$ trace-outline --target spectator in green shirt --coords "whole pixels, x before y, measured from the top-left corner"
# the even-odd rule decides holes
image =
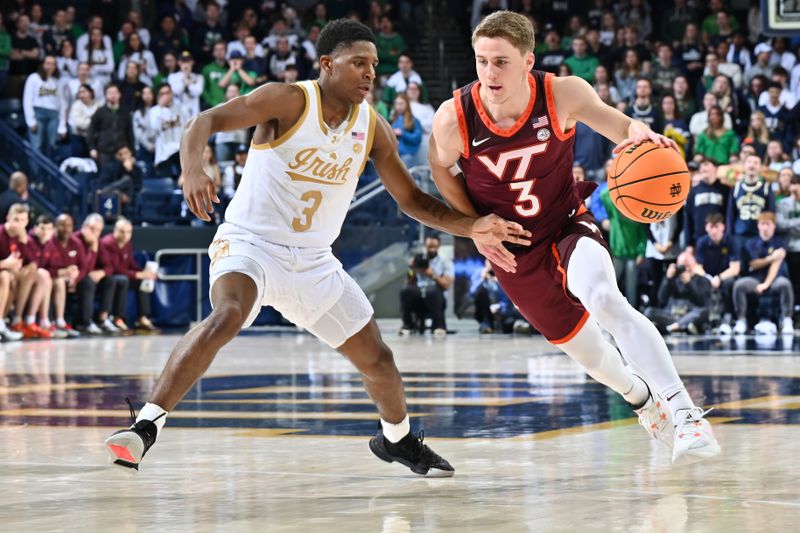
[[[722,0],[709,0],[709,8],[712,12],[702,21],[702,31],[707,38],[715,37],[720,34],[720,29],[718,25],[718,14],[723,11],[723,4]],[[734,17],[727,17],[731,29],[734,33],[739,27],[738,20]]]
[[[587,55],[587,44],[585,38],[581,36],[575,36],[572,40],[571,46],[573,54],[564,61],[570,68],[573,74],[592,84],[594,83],[594,73],[596,68],[599,64],[599,60],[596,57]]]
[[[403,36],[395,32],[391,18],[385,14],[380,20],[380,31],[376,37],[376,44],[379,62],[377,69],[378,76],[387,76],[392,74],[395,70],[398,63],[399,56],[406,50],[407,46]]]
[[[2,95],[6,85],[8,77],[8,73],[10,64],[9,60],[12,48],[11,43],[11,37],[9,33],[5,31],[4,22],[2,12],[0,12],[0,95]]]
[[[630,304],[636,307],[637,265],[642,263],[648,239],[647,225],[627,219],[615,206],[610,197],[609,191],[606,187],[600,194],[600,199],[608,214],[610,223],[609,240],[609,245],[618,282],[622,282],[623,291]]]
[[[739,141],[733,131],[724,127],[724,116],[721,106],[715,105],[709,109],[708,114],[709,126],[698,137],[696,142],[694,160],[700,162],[706,157],[713,160],[720,165],[738,161],[739,145]]]
[[[244,68],[244,56],[239,50],[235,50],[230,54],[229,61],[229,69],[218,83],[220,87],[227,88],[228,84],[233,84],[239,87],[241,95],[246,95],[256,88],[258,74],[253,71],[246,71]]]
[[[220,86],[219,82],[224,78],[229,69],[225,58],[227,49],[227,44],[223,41],[219,41],[214,44],[212,52],[213,61],[203,67],[201,72],[204,79],[204,89],[202,95],[202,101],[205,109],[213,107],[221,103],[225,100],[225,87]]]

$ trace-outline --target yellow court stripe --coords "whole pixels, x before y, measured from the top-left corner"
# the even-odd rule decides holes
[[[406,404],[411,405],[460,406],[491,406],[498,407],[531,403],[551,401],[551,398],[458,398],[446,397],[444,398],[406,398]],[[333,405],[371,405],[375,402],[368,398],[325,399],[229,399],[185,400],[181,403],[241,404],[295,404],[312,405],[316,404]]]
[[[43,392],[55,392],[69,390],[76,390],[95,389],[115,387],[117,385],[104,383],[85,384],[73,383],[65,383],[61,384],[32,384],[0,387],[0,395],[6,395],[30,393]]]
[[[296,412],[290,411],[268,412],[190,411],[171,411],[170,418],[182,418],[186,419],[195,418],[220,419],[301,419],[324,420],[376,420],[376,414],[372,412],[359,412],[355,413],[339,412]],[[130,416],[127,411],[111,410],[86,410],[23,408],[0,411],[0,416],[62,417],[66,418],[89,417],[118,417],[122,418]],[[410,418],[427,416],[431,413],[409,413]]]
[[[318,393],[361,393],[366,394],[362,386],[358,385],[326,386],[271,386],[254,388],[242,389],[219,390],[211,391],[207,394],[231,394],[235,395],[246,394],[295,394]],[[407,392],[478,392],[482,393],[489,392],[530,391],[531,387],[521,387],[517,388],[513,387],[506,388],[502,387],[482,387],[478,388],[456,387],[418,387],[408,386],[403,388]]]
[[[778,410],[795,409],[800,400],[800,396],[777,396],[772,395],[744,400],[740,400],[722,403],[711,406],[718,409],[759,409]]]

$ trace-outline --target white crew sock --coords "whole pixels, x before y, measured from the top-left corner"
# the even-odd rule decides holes
[[[159,434],[165,423],[167,412],[158,405],[148,402],[141,409],[136,419],[136,422],[143,420],[149,420],[153,421],[157,428]]]
[[[381,424],[383,431],[384,437],[392,443],[395,444],[410,433],[410,426],[409,417],[407,414],[402,421],[396,424],[393,424],[381,419]]]
[[[25,324],[27,325],[31,325],[35,323],[35,315],[26,315],[25,320]]]
[[[679,384],[660,391],[659,395],[666,400],[674,420],[676,419],[677,411],[694,408],[695,406],[684,386]]]

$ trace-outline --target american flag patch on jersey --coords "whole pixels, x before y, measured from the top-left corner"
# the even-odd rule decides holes
[[[532,123],[532,127],[535,129],[544,127],[548,125],[549,123],[548,117],[545,115],[540,117],[539,117]]]
[[[365,139],[365,133],[363,132],[352,132],[351,135],[351,139],[359,141],[364,141]]]

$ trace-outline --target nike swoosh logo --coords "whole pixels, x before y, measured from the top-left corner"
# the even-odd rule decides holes
[[[491,139],[492,138],[487,138],[480,140],[482,141],[477,141],[473,138],[472,142],[472,146],[475,147],[476,147],[482,144]]]

